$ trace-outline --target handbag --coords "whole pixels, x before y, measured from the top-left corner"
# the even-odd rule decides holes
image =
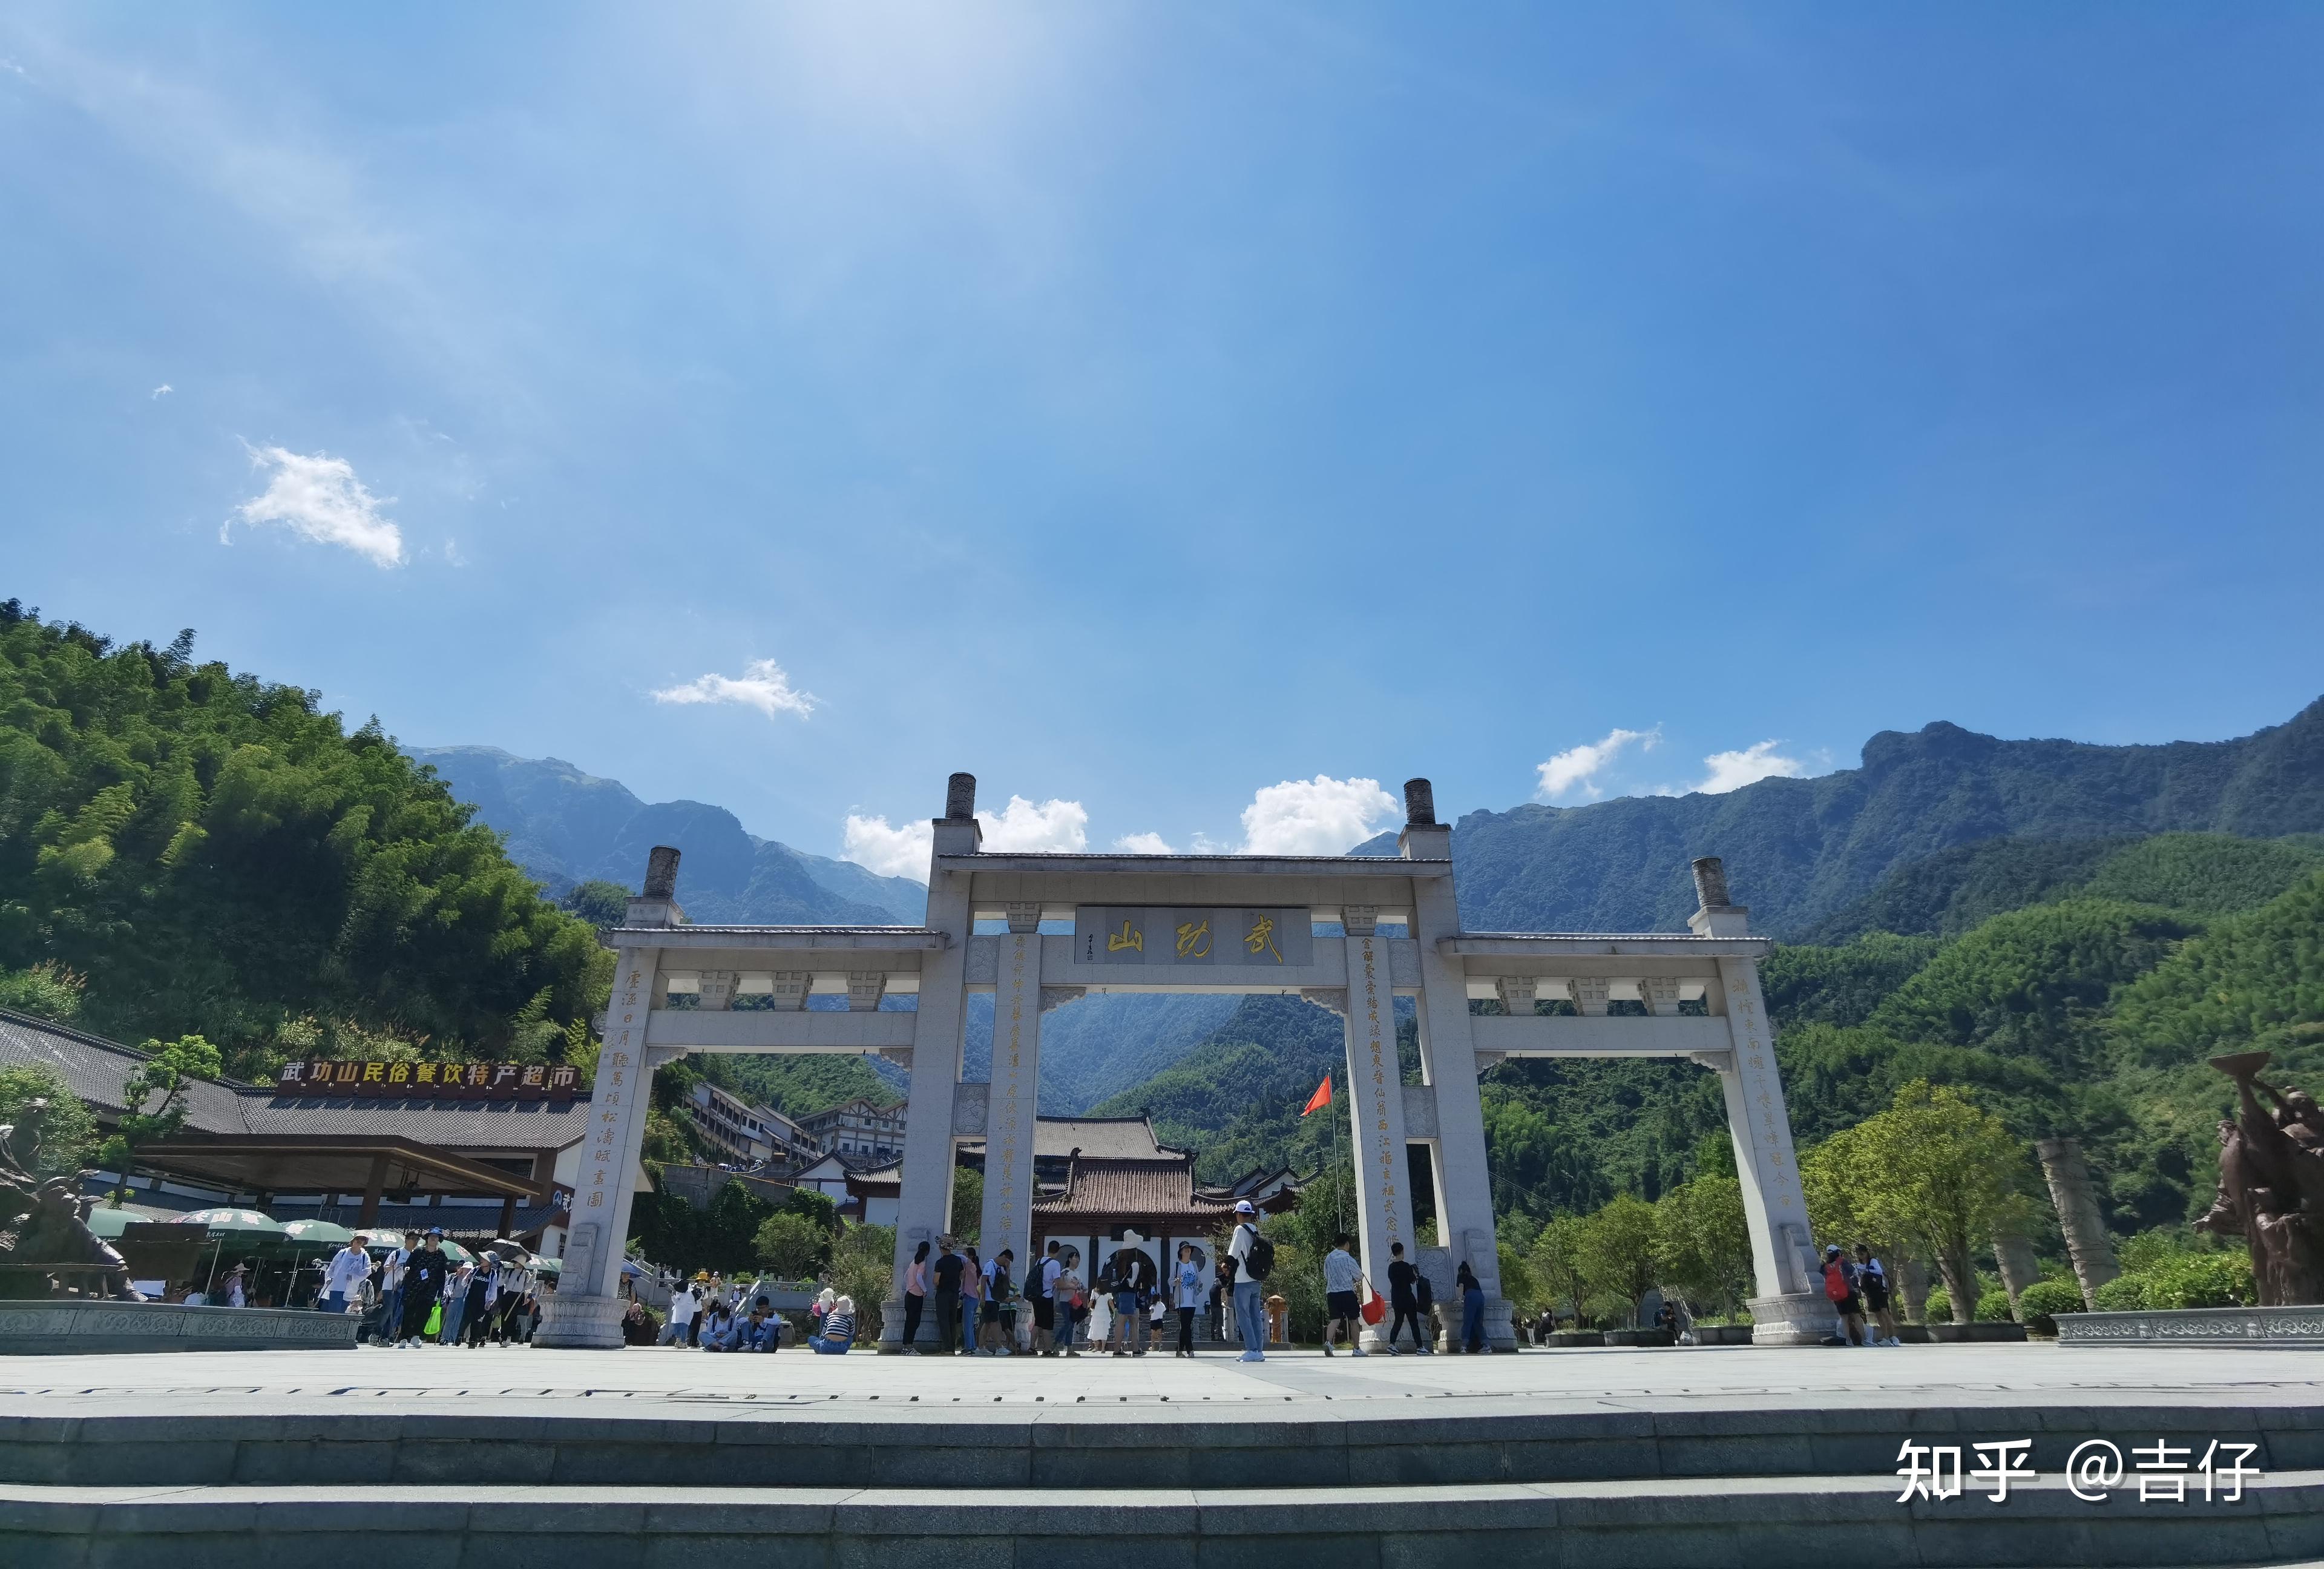
[[[423,1329],[423,1333],[429,1335],[438,1334],[441,1329],[442,1306],[439,1300],[431,1309]]]
[[[1368,1294],[1360,1309],[1360,1315],[1364,1323],[1370,1325],[1379,1325],[1386,1316],[1386,1305],[1367,1277],[1364,1281]]]

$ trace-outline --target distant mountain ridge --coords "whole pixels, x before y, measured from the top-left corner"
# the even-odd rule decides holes
[[[650,850],[656,844],[674,844],[684,855],[679,898],[689,918],[698,922],[895,924],[919,925],[926,917],[926,890],[908,879],[879,876],[852,863],[815,855],[748,834],[731,811],[692,800],[647,804],[618,781],[592,776],[558,759],[522,759],[489,745],[406,749],[408,756],[433,767],[458,798],[475,807],[481,821],[503,835],[510,857],[558,897],[583,881],[604,880],[637,891]]]
[[[1737,900],[1751,908],[1756,930],[1794,937],[1858,901],[1900,868],[1965,844],[2001,838],[2065,840],[2200,831],[2262,839],[2324,830],[2324,698],[2284,724],[2226,742],[2109,746],[2054,740],[2000,740],[1940,721],[1913,734],[1880,732],[1864,744],[1861,766],[1808,780],[1767,779],[1726,794],[1628,798],[1569,808],[1532,805],[1462,816],[1452,835],[1464,925],[1473,930],[1681,930],[1694,904],[1687,863],[1706,854],[1723,856]]]

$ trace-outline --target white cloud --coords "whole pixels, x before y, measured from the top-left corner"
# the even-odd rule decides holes
[[[987,852],[1078,852],[1085,849],[1088,815],[1081,803],[1053,798],[1038,805],[1013,794],[1001,814],[978,813],[983,830],[982,848]]]
[[[1245,833],[1244,854],[1338,855],[1373,835],[1375,821],[1393,817],[1398,804],[1372,779],[1336,780],[1319,773],[1313,780],[1287,780],[1259,789],[1240,817]]]
[[[1600,798],[1605,791],[1595,781],[1596,776],[1609,766],[1628,748],[1635,743],[1642,751],[1651,751],[1661,743],[1660,725],[1646,732],[1615,728],[1599,742],[1574,746],[1537,765],[1539,779],[1536,798],[1553,800],[1578,788],[1589,800]]]
[[[469,564],[468,560],[459,549],[456,539],[447,537],[443,549],[443,558],[447,565],[456,568],[466,567]]]
[[[885,817],[851,814],[844,819],[842,856],[880,875],[904,877],[925,881],[929,869],[933,834],[932,825],[927,821],[908,822],[901,827],[891,826]]]
[[[1782,742],[1771,738],[1741,750],[1713,753],[1703,759],[1709,773],[1692,789],[1700,793],[1726,793],[1768,777],[1797,778],[1807,776],[1807,764],[1797,759],[1779,755],[1774,751]]]
[[[756,709],[771,720],[787,712],[807,719],[819,700],[793,688],[786,672],[772,660],[751,660],[739,678],[708,672],[689,681],[650,693],[656,702],[680,705],[733,703]]]
[[[1013,794],[999,815],[987,811],[976,814],[982,831],[982,848],[988,853],[1019,852],[1078,852],[1086,849],[1088,814],[1080,802],[1053,798],[1038,804]],[[842,856],[881,875],[926,880],[932,849],[933,825],[927,820],[908,821],[901,826],[891,826],[884,815],[868,816],[850,813],[844,823]]]
[[[1128,853],[1146,854],[1171,854],[1176,853],[1173,847],[1157,833],[1146,832],[1120,836],[1113,843],[1113,848]]]
[[[350,549],[384,569],[401,565],[404,558],[401,528],[380,512],[395,499],[372,496],[346,460],[323,454],[300,455],[281,447],[248,448],[254,468],[272,470],[266,491],[238,507],[237,516],[248,526],[280,525],[309,540]],[[221,531],[221,541],[227,540],[233,519]]]
[[[171,394],[174,389],[171,384],[163,383],[153,389],[150,395],[149,400],[156,400],[161,396]]]

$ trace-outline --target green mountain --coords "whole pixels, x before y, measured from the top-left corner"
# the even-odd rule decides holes
[[[2262,838],[2324,832],[2324,699],[2286,723],[2234,741],[2110,747],[2051,740],[2004,741],[1939,722],[1911,734],[1884,731],[1863,746],[1861,767],[1809,780],[1768,779],[1725,794],[1622,798],[1571,808],[1535,805],[1461,817],[1452,834],[1465,923],[1471,930],[1678,930],[1693,906],[1688,861],[1706,854],[1723,856],[1737,899],[1751,908],[1757,930],[1802,937],[1873,892],[1886,878],[1945,853],[1995,840],[2080,841],[2190,831]]]
[[[909,879],[879,876],[853,863],[807,854],[749,834],[726,809],[692,800],[647,805],[618,781],[594,777],[558,759],[521,759],[490,746],[410,748],[413,759],[432,768],[485,825],[503,835],[509,854],[556,897],[589,880],[612,882],[635,892],[651,847],[670,844],[683,852],[681,900],[690,918],[700,923],[840,924],[919,924],[926,916],[926,889]]]
[[[310,693],[193,660],[191,631],[166,647],[113,641],[78,626],[48,623],[14,600],[0,604],[0,972],[46,965],[86,981],[80,1017],[93,1029],[132,1040],[198,1033],[225,1050],[233,1069],[262,1072],[295,1052],[410,1047],[540,1059],[586,1043],[585,1019],[603,1005],[612,964],[587,926],[549,905],[470,810],[370,723],[351,732]]]

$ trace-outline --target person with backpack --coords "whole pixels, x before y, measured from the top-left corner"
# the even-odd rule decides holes
[[[1238,1201],[1235,1210],[1238,1219],[1227,1252],[1233,1273],[1233,1310],[1235,1321],[1244,1349],[1239,1360],[1247,1362],[1264,1361],[1268,1334],[1264,1300],[1264,1282],[1272,1270],[1275,1254],[1274,1244],[1259,1232],[1255,1204],[1247,1199]]]
[[[1896,1346],[1901,1344],[1891,1305],[1892,1292],[1884,1267],[1866,1243],[1858,1242],[1855,1247],[1857,1275],[1868,1317],[1877,1326],[1871,1343],[1876,1345]]]
[[[1033,1306],[1032,1354],[1044,1357],[1055,1356],[1056,1308],[1055,1284],[1061,1269],[1059,1241],[1049,1238],[1044,1256],[1035,1263],[1027,1278],[1027,1294]]]
[[[1823,1279],[1825,1295],[1839,1318],[1839,1343],[1855,1347],[1866,1335],[1862,1303],[1858,1294],[1857,1270],[1838,1243],[1828,1244],[1824,1253]]]
[[[1013,1250],[1005,1248],[983,1269],[979,1355],[1001,1356],[1011,1354],[1010,1347],[1013,1324],[1013,1310],[1010,1306],[1012,1289]]]
[[[1391,1243],[1391,1261],[1388,1270],[1390,1288],[1390,1304],[1393,1314],[1388,1343],[1391,1355],[1400,1355],[1397,1342],[1408,1322],[1418,1354],[1428,1354],[1432,1348],[1423,1328],[1425,1319],[1416,1288],[1425,1286],[1415,1265],[1406,1260],[1404,1243]]]

